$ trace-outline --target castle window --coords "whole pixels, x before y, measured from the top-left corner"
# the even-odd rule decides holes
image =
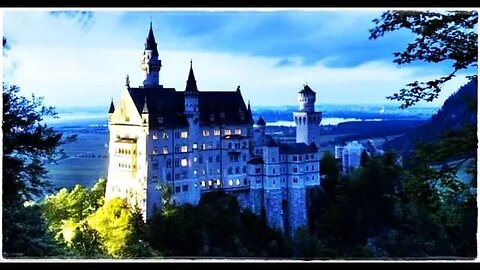
[[[216,136],[220,136],[220,129],[215,129],[214,132],[215,137]]]
[[[314,154],[311,154],[311,159],[314,159]]]
[[[217,173],[220,174],[220,169],[217,169]]]
[[[167,176],[166,174],[167,181],[171,181],[172,175],[171,177],[171,173],[167,173]]]
[[[178,153],[180,149],[181,148],[177,145],[175,145],[174,150],[175,153]]]
[[[235,130],[235,134],[237,135],[241,135],[241,129],[240,128],[236,128]]]
[[[240,168],[238,167],[235,168],[235,173],[238,174],[240,173]]]
[[[183,145],[181,148],[181,152],[183,153],[188,152],[188,146],[187,145]]]
[[[208,182],[209,186],[212,186],[213,183],[212,180],[209,180]]]
[[[220,180],[218,178],[216,181],[217,186],[220,186],[221,184]]]
[[[203,158],[201,155],[198,160],[198,161],[201,165],[203,162]]]
[[[293,157],[293,161],[297,161],[297,156],[295,154]]]
[[[207,186],[206,185],[205,181],[201,181],[201,186],[203,187]]]
[[[210,156],[208,158],[208,163],[212,163],[213,162],[213,158],[214,157]]]
[[[195,156],[193,159],[194,162],[197,162],[198,161],[198,157]]]
[[[181,162],[181,166],[186,167],[188,164],[188,160],[186,158],[182,158]]]
[[[180,161],[177,157],[177,159],[175,159],[175,167],[179,167],[180,163]]]
[[[293,183],[298,183],[298,179],[296,178],[294,178],[293,181]]]
[[[177,131],[175,133],[175,138],[178,139],[180,138],[180,133],[181,132]]]
[[[188,138],[188,131],[182,131],[181,134],[181,138],[185,138],[184,139]]]
[[[172,162],[171,159],[167,159],[166,166],[168,168],[170,168],[172,166]]]
[[[152,164],[152,169],[154,170],[158,170],[158,162],[156,161],[155,160]]]
[[[206,170],[204,169],[202,169],[202,174],[205,175],[206,175]]]
[[[261,169],[259,168],[255,168],[255,173],[261,173]]]
[[[240,184],[240,180],[238,179],[236,179],[236,185],[239,186]]]
[[[196,142],[192,144],[192,149],[197,149],[198,147],[198,142],[197,144]]]
[[[168,154],[168,147],[163,147],[162,153],[164,154]]]
[[[163,132],[162,137],[164,139],[168,139],[169,137],[167,132]]]
[[[276,172],[276,170],[274,169],[272,169],[272,173],[275,174]]]
[[[261,183],[261,180],[260,179],[256,179],[256,183],[259,184]]]
[[[293,169],[293,173],[294,171],[295,173],[298,172],[298,168],[296,167],[294,167]]]
[[[182,187],[182,191],[185,192],[189,191],[188,190],[188,185],[183,185]]]
[[[205,136],[205,137],[209,136],[209,130],[203,130],[203,136]]]
[[[175,179],[178,180],[180,179],[180,174],[175,174]]]
[[[225,135],[231,135],[231,129],[225,129],[224,134]]]
[[[273,180],[273,184],[274,186],[276,182],[274,181],[276,180]]]
[[[153,156],[154,155],[158,154],[158,151],[157,147],[154,147],[153,151],[152,152]]]
[[[175,192],[178,193],[182,192],[181,191],[181,187],[180,186],[176,186],[175,188]]]
[[[213,144],[211,141],[208,145],[208,149],[213,149]]]
[[[198,171],[196,169],[194,170],[193,171],[194,175],[197,175]]]
[[[305,171],[308,171],[308,164],[305,168]]]
[[[247,144],[244,140],[244,142],[242,142],[242,148],[245,148],[243,149],[247,148]]]
[[[233,186],[233,180],[231,178],[229,181],[229,186]]]
[[[158,134],[157,133],[153,133],[152,136],[152,140],[158,140]]]
[[[232,142],[229,142],[228,145],[228,149],[232,149],[233,145]]]
[[[152,180],[154,183],[158,182],[158,176],[152,176]]]
[[[307,153],[305,156],[305,160],[309,160],[309,155]]]
[[[247,172],[247,167],[245,166],[242,168],[242,172],[245,173]]]
[[[206,148],[206,144],[204,142],[202,145],[202,150],[205,150]]]
[[[195,181],[194,186],[196,188],[198,188],[198,185]]]
[[[275,157],[272,157],[272,162],[275,162]]]
[[[181,179],[186,179],[187,177],[187,171],[186,173],[185,171],[181,173]]]
[[[247,161],[247,158],[245,154],[243,156],[242,154],[242,159],[243,161]]]
[[[299,161],[302,161],[302,156],[299,156]]]
[[[244,185],[248,185],[246,184],[248,183],[246,178],[244,178]]]
[[[211,168],[209,168],[209,173],[210,175],[213,174],[213,169]]]
[[[233,170],[230,166],[228,169],[228,174],[233,174]]]
[[[312,165],[311,168],[312,172],[314,169],[314,165]]]
[[[130,117],[129,116],[125,116],[125,121],[128,122],[130,121]]]

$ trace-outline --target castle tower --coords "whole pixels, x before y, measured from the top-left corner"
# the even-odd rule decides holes
[[[143,83],[144,87],[153,87],[159,85],[159,72],[161,68],[161,60],[159,60],[159,56],[157,48],[157,44],[154,36],[152,27],[152,23],[150,23],[150,27],[148,35],[146,41],[143,56],[141,63],[141,68],[144,75],[144,79]]]
[[[319,127],[322,117],[322,112],[315,112],[315,108],[316,94],[308,85],[304,85],[304,87],[298,94],[299,112],[293,112],[293,117],[296,124],[296,143],[305,143],[309,145],[313,142],[318,147],[320,144],[319,131]]]
[[[199,143],[202,139],[199,120],[200,116],[199,105],[199,93],[194,74],[192,61],[190,61],[190,69],[184,93],[184,113],[189,124],[189,128],[187,137],[190,142],[195,142],[192,144],[191,155],[192,155],[188,160],[193,160],[193,156],[198,156],[200,149]],[[192,172],[195,170],[200,170],[202,166],[197,163],[193,162],[189,164],[188,179],[192,179],[188,185],[192,186],[196,184],[196,175]],[[186,201],[192,204],[197,204],[200,199],[200,188],[190,189]]]
[[[266,123],[264,119],[260,116],[256,124],[257,129],[262,133],[265,133],[266,125]]]

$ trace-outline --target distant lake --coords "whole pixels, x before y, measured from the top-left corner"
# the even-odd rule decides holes
[[[321,125],[337,125],[340,123],[346,122],[363,121],[382,121],[382,119],[369,119],[349,118],[344,118],[332,117],[330,118],[323,118],[321,122]],[[267,126],[283,126],[292,127],[296,126],[294,121],[276,121],[274,122],[267,122]]]
[[[45,119],[48,124],[59,125],[66,125],[64,124],[73,125],[79,125],[87,127],[102,127],[100,126],[108,127],[107,115],[104,113],[93,113],[84,112],[80,113],[59,113],[59,119]],[[322,118],[321,125],[337,125],[344,122],[371,121],[383,121],[379,118],[371,119],[350,118],[332,117],[325,117],[327,118]],[[281,126],[294,127],[295,125],[294,121],[289,121],[279,120],[281,121],[267,122],[267,126]]]

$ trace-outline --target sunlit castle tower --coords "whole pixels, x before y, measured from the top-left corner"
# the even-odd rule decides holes
[[[159,83],[159,73],[161,65],[151,23],[140,65],[145,76],[141,87],[131,87],[128,77],[122,94],[116,107],[112,100],[109,112],[109,163],[106,200],[118,197],[126,199],[130,205],[137,205],[142,211],[145,218],[151,217],[155,210],[160,210],[167,199],[173,203],[180,204],[185,203],[198,204],[202,193],[218,189],[229,191],[240,191],[247,193],[249,189],[249,182],[247,178],[247,162],[250,158],[253,120],[250,108],[246,106],[239,87],[232,91],[199,91],[191,62],[185,91],[177,91],[173,88],[167,88]]]
[[[322,119],[322,112],[315,112],[316,93],[307,85],[304,85],[304,88],[298,92],[299,112],[294,112],[293,116],[296,126],[296,143],[305,143],[309,145],[313,142],[318,148],[320,145],[320,133],[319,126]]]

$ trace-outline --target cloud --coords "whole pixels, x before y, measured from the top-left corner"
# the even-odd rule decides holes
[[[368,41],[369,20],[378,13],[346,12],[291,12],[189,12],[156,12],[153,17],[155,34],[163,67],[160,74],[161,84],[183,91],[188,73],[190,57],[192,58],[199,90],[234,90],[240,84],[245,100],[251,100],[252,105],[273,105],[296,104],[296,94],[306,81],[317,93],[318,103],[388,103],[385,98],[412,81],[446,74],[441,66],[430,67],[414,66],[399,67],[392,63],[390,53],[402,42],[388,37],[378,41]],[[51,16],[44,12],[4,12],[5,32],[12,39],[12,48],[8,57],[16,63],[16,68],[8,80],[23,87],[23,91],[45,96],[49,106],[108,106],[111,97],[118,99],[124,87],[124,78],[128,73],[133,85],[139,85],[143,80],[139,65],[149,21],[148,12],[116,12],[96,12],[94,25],[87,30],[73,20]],[[462,79],[457,77],[452,85],[462,85]],[[445,98],[456,88],[445,91]],[[435,102],[440,104],[445,100],[441,98]]]

